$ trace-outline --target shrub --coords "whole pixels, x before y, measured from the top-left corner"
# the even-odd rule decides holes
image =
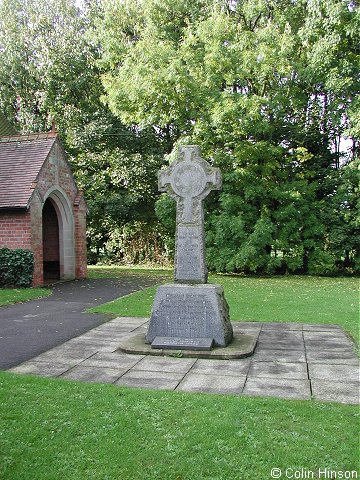
[[[26,287],[31,285],[32,281],[34,266],[34,261],[33,254],[30,250],[16,249],[12,250],[7,248],[0,248],[0,286],[7,286]]]

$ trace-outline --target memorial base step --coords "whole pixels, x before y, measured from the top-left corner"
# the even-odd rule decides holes
[[[156,356],[169,356],[185,358],[192,358],[224,360],[238,359],[251,356],[255,351],[260,329],[257,333],[249,334],[235,334],[230,344],[225,347],[215,347],[210,350],[198,350],[174,349],[162,349],[152,348],[150,344],[146,341],[144,333],[140,332],[129,334],[119,342],[119,347],[117,351],[121,354],[125,353],[130,354],[136,354]]]

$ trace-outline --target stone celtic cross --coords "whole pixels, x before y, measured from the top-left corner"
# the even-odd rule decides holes
[[[182,283],[207,283],[207,271],[205,259],[204,234],[204,224],[203,201],[211,190],[221,190],[221,174],[219,169],[211,167],[208,162],[201,158],[199,146],[189,145],[179,147],[178,158],[165,170],[159,172],[158,178],[159,182],[159,190],[163,192],[167,191],[170,196],[176,200],[177,205],[176,228],[175,271],[175,281]]]

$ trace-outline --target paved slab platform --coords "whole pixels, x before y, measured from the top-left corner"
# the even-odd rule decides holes
[[[136,332],[132,335],[128,335],[119,341],[119,351],[124,353],[137,354],[142,354],[150,356],[178,355],[189,358],[200,358],[228,360],[235,359],[244,358],[252,355],[255,349],[259,337],[260,329],[256,331],[253,328],[250,333],[248,329],[246,333],[238,334],[235,331],[231,343],[225,347],[214,347],[210,350],[206,349],[194,350],[187,348],[171,349],[173,348],[153,348],[151,344],[146,343],[145,335],[144,331]]]
[[[227,360],[220,360],[197,358],[185,358],[176,355],[156,356],[122,353],[117,350],[125,338],[144,335],[149,319],[141,318],[120,317],[103,324],[8,371],[13,372],[89,382],[110,383],[120,386],[193,392],[240,395],[269,396],[288,399],[330,401],[353,404],[359,403],[359,363],[353,342],[339,326],[275,323],[233,322],[235,335],[255,333],[260,336],[255,351],[251,357]]]

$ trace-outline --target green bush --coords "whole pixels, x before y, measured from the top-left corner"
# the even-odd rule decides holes
[[[122,227],[114,228],[109,234],[109,238],[104,244],[104,248],[96,252],[91,250],[88,256],[89,263],[116,264],[120,265],[139,264],[153,264],[166,265],[168,260],[168,255],[166,246],[158,225],[139,221],[129,222]]]
[[[27,287],[31,285],[32,281],[34,266],[34,261],[33,254],[30,250],[17,249],[13,250],[6,248],[0,248],[0,286],[6,286]]]

